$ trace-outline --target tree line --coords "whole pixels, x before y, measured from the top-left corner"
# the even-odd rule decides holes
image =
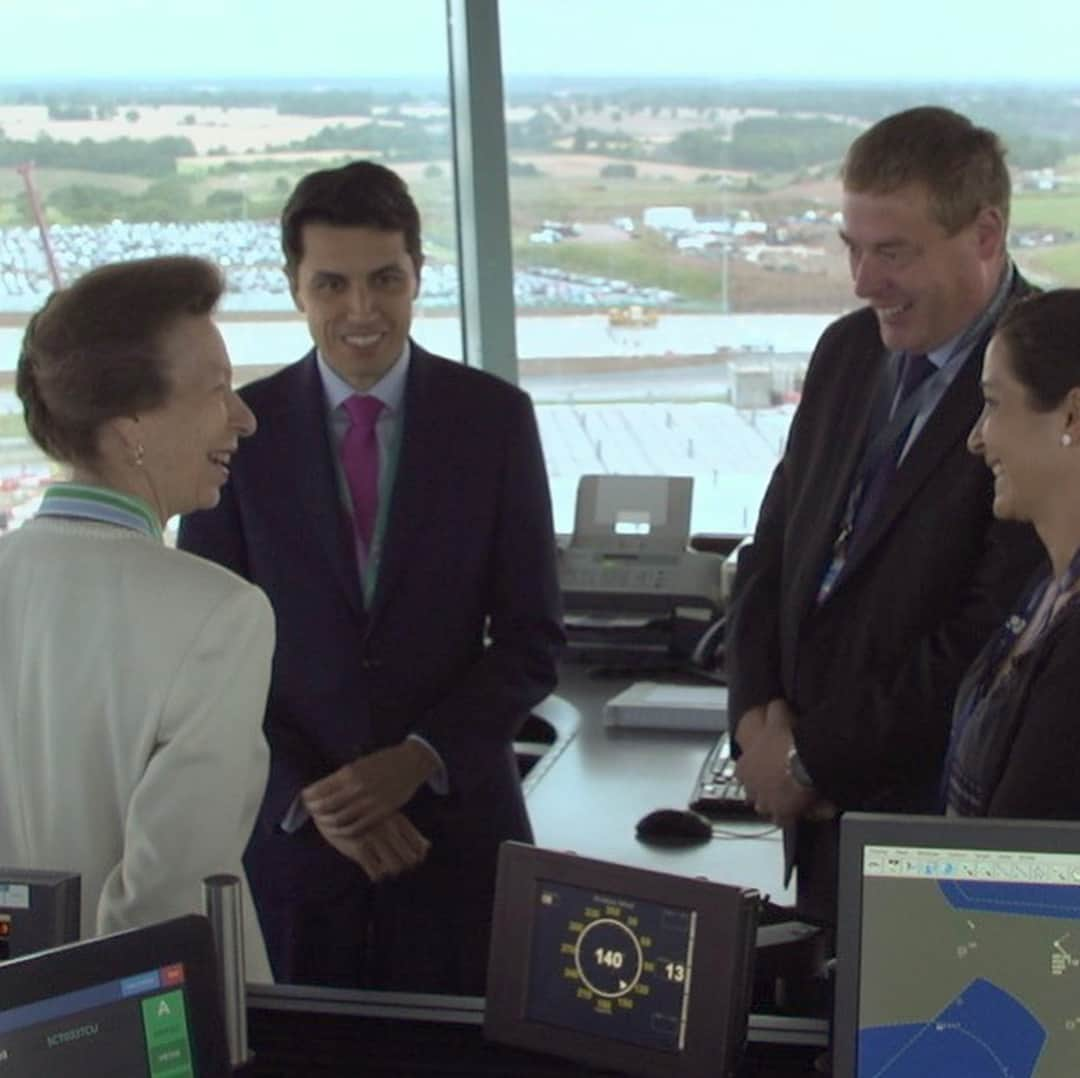
[[[167,136],[146,140],[126,137],[101,141],[86,138],[76,141],[62,141],[43,134],[34,140],[9,139],[0,132],[0,166],[13,166],[29,161],[41,168],[75,169],[108,174],[127,174],[151,178],[167,176],[176,173],[178,158],[195,156],[195,147],[189,138]]]

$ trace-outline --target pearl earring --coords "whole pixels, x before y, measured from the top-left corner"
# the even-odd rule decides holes
[[[1064,432],[1061,437],[1061,445],[1066,448],[1071,446],[1073,440],[1071,435],[1067,432]]]
[[[140,467],[144,464],[145,452],[144,446],[138,442],[134,448],[133,458],[133,462],[136,467]]]

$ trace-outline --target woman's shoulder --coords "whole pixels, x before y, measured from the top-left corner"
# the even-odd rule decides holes
[[[1060,665],[1067,665],[1074,674],[1076,685],[1080,688],[1080,663],[1076,663],[1076,657],[1080,652],[1080,596],[1076,596],[1062,610],[1044,641],[1044,646],[1041,650]]]
[[[229,569],[193,553],[167,546],[148,546],[145,551],[146,556],[140,563],[132,558],[131,567],[152,577],[156,588],[170,592],[172,598],[182,598],[193,603],[217,605],[226,602],[265,606],[269,611],[269,602],[262,590]]]

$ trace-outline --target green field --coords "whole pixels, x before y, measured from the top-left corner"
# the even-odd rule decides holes
[[[570,272],[650,284],[677,293],[686,300],[707,302],[719,299],[720,269],[718,262],[702,266],[673,255],[671,246],[660,239],[650,238],[616,244],[597,244],[570,242],[541,247],[526,244],[516,248],[514,253],[515,265],[519,268],[534,266],[556,267]]]
[[[1069,192],[1025,193],[1015,195],[1012,203],[1011,226],[1015,229],[1045,228],[1056,231],[1072,231],[1080,234],[1080,193]]]
[[[771,214],[781,215],[798,214],[817,205],[793,189],[787,191],[775,181],[766,189],[764,184],[745,189],[734,189],[672,177],[667,179],[607,179],[599,176],[566,178],[558,175],[559,158],[552,155],[549,164],[539,161],[543,175],[535,177],[514,177],[510,182],[512,222],[515,229],[536,229],[544,218],[563,221],[605,222],[616,216],[630,216],[639,221],[643,210],[648,206],[685,205],[693,208],[698,218],[711,218],[729,215],[742,209],[753,210],[766,203]]]
[[[144,190],[150,181],[141,177],[119,174],[107,174],[82,170],[34,168],[33,173],[34,184],[40,196],[47,199],[50,193],[58,187],[77,185],[86,185],[106,187],[128,195],[137,194]],[[12,168],[0,168],[0,202],[12,199],[25,191],[23,178]]]
[[[826,215],[838,208],[839,187],[833,166],[817,167],[800,176],[785,172],[751,177],[732,173],[724,187],[716,170],[605,156],[512,150],[509,183],[512,239],[516,267],[543,267],[657,287],[677,293],[684,307],[714,309],[724,305],[740,310],[820,309],[830,296],[848,296],[848,282],[835,245],[834,229],[823,217],[809,226],[802,218],[810,210]],[[356,155],[329,157],[245,161],[239,154],[227,166],[197,158],[179,160],[177,175],[158,179],[64,169],[36,169],[33,175],[50,224],[67,224],[87,206],[87,221],[111,221],[116,201],[91,192],[83,198],[55,194],[66,187],[99,188],[129,200],[134,219],[194,221],[241,217],[274,221],[297,178],[313,168],[324,167]],[[728,293],[724,296],[724,264],[716,257],[683,254],[656,235],[639,230],[646,207],[690,206],[698,219],[755,217],[789,229],[791,241],[827,250],[824,258],[802,264],[814,272],[794,272],[793,264],[760,266],[732,258]],[[413,160],[393,163],[406,178],[423,214],[425,250],[432,261],[457,261],[456,215],[450,162]],[[1019,191],[1013,199],[1012,226],[1019,232],[1080,233],[1080,159],[1077,155],[1057,169],[1067,184],[1056,192]],[[1046,285],[1080,284],[1080,242],[1024,249],[1015,245],[1019,262]],[[0,225],[29,224],[22,180],[12,169],[0,170]],[[529,243],[529,236],[550,220],[585,225],[585,236],[550,245]],[[610,227],[616,217],[630,217],[639,228],[632,241]],[[636,167],[639,175],[625,178],[600,175],[611,164]],[[528,166],[538,170],[536,175],[519,174]],[[780,268],[788,274],[763,273]]]
[[[0,414],[0,438],[21,437],[25,437],[26,431],[21,414]]]
[[[1023,251],[1017,255],[1017,261],[1023,271],[1044,287],[1080,287],[1080,242],[1077,242],[1034,251]]]

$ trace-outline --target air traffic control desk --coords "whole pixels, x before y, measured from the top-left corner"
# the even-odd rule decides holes
[[[541,720],[527,725],[517,751],[529,768],[523,781],[537,845],[593,858],[754,888],[782,903],[791,897],[783,886],[780,834],[757,822],[718,822],[713,840],[691,847],[659,848],[642,844],[635,836],[635,822],[652,808],[684,807],[714,734],[604,727],[603,704],[630,682],[631,678],[593,677],[585,667],[571,664],[563,667],[558,692],[535,710]],[[482,1034],[483,1000],[469,997],[428,996],[279,986],[249,990],[250,1045],[256,1056],[249,1073],[264,1078],[384,1076],[573,1076],[612,1074],[574,1063],[486,1042]],[[824,1020],[771,1012],[750,1015],[750,1041],[742,1074],[759,1078],[813,1073],[812,1061],[826,1043]]]

